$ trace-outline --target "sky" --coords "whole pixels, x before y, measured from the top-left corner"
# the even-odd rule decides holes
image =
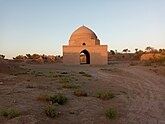
[[[37,54],[56,55],[62,55],[62,45],[67,45],[71,34],[80,26],[84,25],[91,29],[95,32],[102,45],[108,44],[108,50],[116,50],[120,52],[124,49],[127,48],[134,52],[136,48],[143,50],[148,46],[150,46],[158,49],[161,48],[165,48],[165,0],[0,0],[0,54],[6,55],[6,58],[11,58],[20,55],[32,54],[37,53]]]

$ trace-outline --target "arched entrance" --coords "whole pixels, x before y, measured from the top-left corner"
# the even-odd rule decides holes
[[[90,55],[88,51],[86,50],[84,50],[80,52],[80,64],[90,64]]]

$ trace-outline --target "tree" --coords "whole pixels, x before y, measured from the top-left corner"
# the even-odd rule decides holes
[[[117,50],[115,50],[115,53],[117,53]]]
[[[123,49],[122,53],[123,52],[126,53],[131,51],[128,49]]]
[[[159,49],[159,53],[163,55],[165,55],[165,49]]]
[[[135,50],[136,54],[138,52],[138,48],[136,48]]]
[[[115,55],[115,52],[112,50],[110,50],[110,53],[113,55]]]
[[[4,59],[5,57],[5,55],[0,55],[0,59]]]
[[[31,55],[30,54],[26,54],[27,58],[30,59],[31,59]]]
[[[145,51],[148,53],[158,53],[158,50],[153,47],[147,46],[149,47],[146,47]]]

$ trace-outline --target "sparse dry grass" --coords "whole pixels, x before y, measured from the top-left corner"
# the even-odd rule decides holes
[[[96,97],[102,99],[103,100],[107,100],[111,99],[115,97],[113,93],[110,91],[101,91],[97,92],[97,93]]]
[[[85,72],[82,71],[78,73],[83,75],[82,76],[88,77],[92,77],[92,75],[88,74]]]
[[[42,93],[37,97],[37,100],[42,101],[49,101],[50,95],[46,92]]]
[[[11,107],[9,108],[0,110],[0,115],[6,117],[10,118],[14,118],[20,115],[20,111],[16,108],[15,107]]]
[[[79,96],[87,96],[87,92],[83,89],[77,89],[75,90],[74,91],[74,95]]]
[[[74,89],[78,88],[78,86],[72,83],[63,83],[63,88]]]

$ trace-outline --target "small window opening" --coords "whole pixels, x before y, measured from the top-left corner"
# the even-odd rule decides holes
[[[86,45],[84,42],[83,45]]]

